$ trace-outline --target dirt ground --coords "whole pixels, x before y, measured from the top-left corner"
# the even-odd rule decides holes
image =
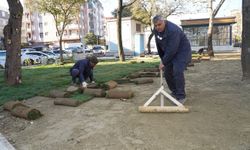
[[[129,84],[118,85],[120,89],[132,89],[135,93],[135,97],[130,100],[122,101],[117,99],[95,98],[75,108],[62,106],[57,106],[53,105],[53,99],[42,97],[35,97],[25,101],[25,103],[40,110],[45,115],[41,118],[34,121],[28,121],[13,117],[9,113],[2,110],[0,112],[0,131],[17,150],[122,150],[250,150],[250,85],[241,81],[241,65],[240,60],[209,61],[205,61],[197,63],[186,71],[186,84],[187,100],[186,104],[190,109],[190,113],[138,113],[138,106],[143,105],[148,98],[159,88],[159,78],[154,78],[154,84],[139,85]]]

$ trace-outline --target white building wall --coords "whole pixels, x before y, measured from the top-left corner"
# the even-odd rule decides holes
[[[132,18],[128,17],[122,19],[122,39],[124,51],[128,53],[134,53],[135,45],[135,37],[136,33],[144,33],[144,25],[141,24],[141,23],[131,19]],[[107,21],[107,34],[106,38],[109,51],[118,52],[117,32],[117,28],[116,19],[110,19],[108,20]],[[141,26],[141,32],[137,32],[136,29],[136,24],[140,24]]]
[[[44,42],[48,43],[51,42],[57,42],[59,39],[56,35],[57,32],[54,19],[52,15],[50,14],[45,13],[47,14],[43,15],[43,30]]]

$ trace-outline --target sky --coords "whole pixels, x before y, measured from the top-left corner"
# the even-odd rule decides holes
[[[229,12],[234,9],[241,9],[242,4],[242,0],[225,0],[225,1],[220,10],[218,14],[218,16],[225,16],[231,13]],[[118,0],[100,0],[101,4],[102,3],[104,10],[104,16],[107,17],[112,17],[112,16],[111,12],[116,8],[118,4]],[[0,7],[8,8],[7,0],[0,0],[1,1],[0,3]]]
[[[242,0],[225,0],[225,1],[220,10],[218,13],[218,16],[225,16],[231,13],[229,12],[234,9],[241,9],[242,5]],[[112,16],[111,12],[116,8],[118,3],[117,0],[116,1],[112,0],[100,0],[100,1],[102,4],[104,9],[104,13],[105,17],[112,17]]]

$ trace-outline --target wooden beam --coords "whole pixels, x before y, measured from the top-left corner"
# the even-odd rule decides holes
[[[184,113],[189,112],[189,109],[185,107],[175,106],[162,106],[164,107],[160,106],[139,106],[139,112],[147,113],[151,113],[156,112],[156,113],[163,112],[180,112]]]

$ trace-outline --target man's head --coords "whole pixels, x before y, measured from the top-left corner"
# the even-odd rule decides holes
[[[154,16],[152,20],[155,28],[158,32],[163,32],[165,29],[165,22],[162,16],[158,15]]]
[[[91,56],[87,58],[90,62],[90,65],[93,67],[95,67],[98,62],[99,62],[97,58],[98,57],[91,55],[93,56]]]

